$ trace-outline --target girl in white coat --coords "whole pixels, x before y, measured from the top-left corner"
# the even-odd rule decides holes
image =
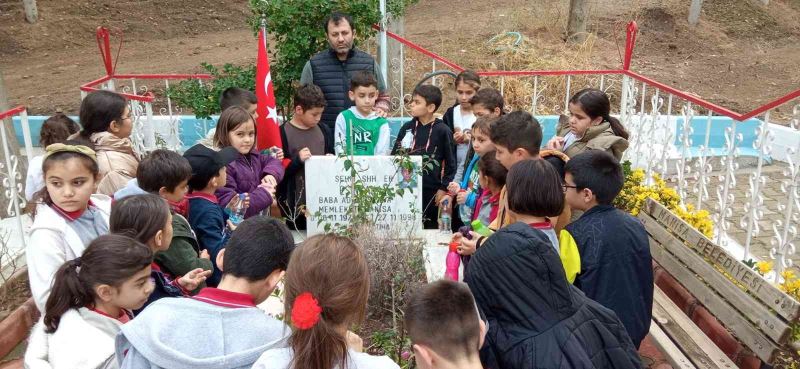
[[[93,368],[117,368],[114,342],[121,325],[130,320],[131,316],[130,310],[140,308],[153,290],[153,284],[150,280],[150,266],[153,256],[150,248],[131,238],[121,235],[103,235],[94,240],[81,256],[64,263],[56,273],[53,287],[46,304],[46,312],[32,330],[24,360],[25,367],[29,369],[50,368],[54,369]]]
[[[85,146],[68,143],[47,146],[42,165],[45,183],[45,188],[38,192],[30,204],[34,220],[26,253],[28,273],[32,295],[38,309],[43,313],[55,272],[66,262],[80,256],[89,243],[97,237],[107,233],[111,199],[104,195],[92,195],[97,188],[98,168],[94,151]]]

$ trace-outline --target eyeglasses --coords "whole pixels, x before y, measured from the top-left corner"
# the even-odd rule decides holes
[[[564,184],[562,184],[562,188],[564,192],[568,192],[566,191],[570,188],[576,189],[576,191],[578,187],[576,186]]]

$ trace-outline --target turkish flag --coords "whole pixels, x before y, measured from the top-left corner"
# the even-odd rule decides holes
[[[269,59],[267,51],[266,29],[262,26],[258,37],[259,41],[257,61],[256,80],[257,109],[258,115],[256,125],[258,133],[257,142],[257,149],[261,150],[276,146],[282,149],[282,143],[281,139],[275,98],[270,70]]]

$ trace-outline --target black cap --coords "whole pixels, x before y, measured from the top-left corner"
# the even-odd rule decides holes
[[[183,155],[189,162],[192,168],[192,176],[212,177],[218,173],[220,169],[236,159],[239,155],[238,151],[234,148],[230,146],[224,148],[219,151],[216,151],[202,144],[197,144],[188,149]]]

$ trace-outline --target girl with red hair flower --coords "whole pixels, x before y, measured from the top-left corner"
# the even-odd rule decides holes
[[[292,329],[289,348],[272,349],[264,352],[252,369],[399,369],[398,365],[385,356],[372,356],[362,352],[362,339],[347,329],[352,326],[360,324],[365,317],[370,279],[366,260],[362,249],[348,238],[329,234],[315,236],[307,240],[292,253],[285,277],[285,316]]]

